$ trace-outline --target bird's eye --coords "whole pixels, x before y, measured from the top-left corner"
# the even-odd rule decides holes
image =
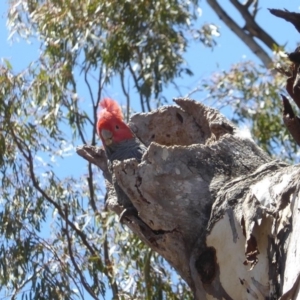
[[[117,126],[116,124],[115,129],[118,130],[119,128],[118,124]]]

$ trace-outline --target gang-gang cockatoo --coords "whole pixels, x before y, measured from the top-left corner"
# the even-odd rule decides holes
[[[133,133],[129,127],[124,121],[123,115],[119,104],[115,101],[105,97],[100,103],[101,109],[98,116],[97,127],[97,132],[103,144],[108,159],[111,163],[115,160],[123,160],[133,158],[140,162],[143,154],[146,150],[146,148]],[[136,210],[127,196],[118,184],[115,181],[114,186],[119,200],[124,209],[120,216],[120,222],[125,217],[131,214],[138,215]]]

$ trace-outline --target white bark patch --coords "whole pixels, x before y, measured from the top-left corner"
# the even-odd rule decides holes
[[[269,208],[274,201],[274,200],[270,195],[269,189],[271,184],[271,178],[267,177],[268,178],[265,178],[261,181],[253,185],[250,190],[251,190],[252,193],[260,203],[264,206]]]
[[[300,240],[299,236],[300,232],[300,214],[299,207],[300,203],[299,194],[294,193],[291,197],[292,220],[292,232],[288,240],[286,247],[287,251],[287,255],[284,275],[283,294],[287,293],[288,291],[292,289],[294,284],[296,283],[300,273]],[[292,299],[300,299],[299,295],[298,297]],[[298,287],[299,289],[299,282]]]
[[[245,299],[250,300],[255,299],[264,300],[268,294],[269,289],[268,274],[267,246],[268,240],[268,230],[271,225],[268,221],[254,233],[255,237],[259,233],[257,237],[258,247],[260,251],[258,255],[259,262],[252,270],[250,265],[245,264],[245,244],[246,240],[239,223],[233,215],[233,220],[230,221],[228,213],[226,213],[221,220],[216,223],[207,238],[207,245],[216,248],[217,263],[220,269],[220,281],[227,294],[233,299]],[[207,296],[207,299],[213,299],[215,298]]]

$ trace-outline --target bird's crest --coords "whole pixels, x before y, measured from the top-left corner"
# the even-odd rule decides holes
[[[117,102],[109,98],[104,98],[100,103],[100,107],[102,108],[99,113],[98,118],[98,120],[104,119],[108,119],[115,118],[121,120],[119,121],[123,121],[123,114],[121,110],[121,108]]]

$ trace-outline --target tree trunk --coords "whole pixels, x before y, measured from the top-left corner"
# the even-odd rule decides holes
[[[154,112],[134,115],[129,126],[148,148],[140,164],[134,159],[122,161],[115,161],[112,167],[108,167],[104,151],[100,148],[86,145],[77,148],[77,153],[102,169],[106,182],[108,193],[107,206],[119,215],[123,210],[118,194],[114,188],[116,182],[121,187],[139,213],[126,215],[123,222],[150,247],[164,257],[177,271],[193,290],[196,299],[298,299],[299,289],[300,257],[297,252],[297,234],[300,230],[299,176],[300,172],[299,166],[290,166],[282,162],[270,159],[252,140],[245,136],[217,111],[192,100],[179,98],[175,100],[177,106],[162,107]]]

